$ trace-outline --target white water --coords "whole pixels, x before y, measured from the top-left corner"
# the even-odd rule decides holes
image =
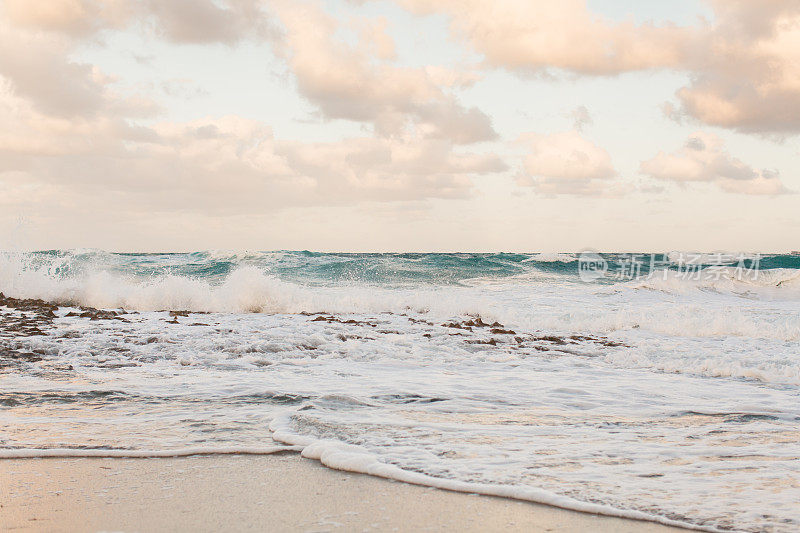
[[[382,287],[364,284],[313,286],[287,282],[252,266],[243,266],[215,282],[170,275],[146,279],[90,269],[79,277],[58,278],[51,269],[20,268],[7,261],[0,269],[0,286],[7,296],[34,297],[97,307],[137,309],[124,323],[65,316],[72,309],[64,307],[47,335],[32,337],[0,334],[3,348],[39,353],[44,360],[7,368],[0,375],[0,453],[4,456],[171,456],[192,453],[271,453],[288,444],[331,467],[446,488],[513,497],[579,509],[717,529],[793,531],[799,527],[800,475],[800,319],[795,270],[776,270],[755,281],[733,279],[689,280],[667,276],[610,285],[583,284],[553,275],[484,279],[453,286]],[[471,313],[514,333],[446,327],[452,320],[471,320]],[[176,325],[162,308],[213,312],[180,317]],[[299,312],[324,312],[333,322]],[[565,335],[564,344],[545,338]]]

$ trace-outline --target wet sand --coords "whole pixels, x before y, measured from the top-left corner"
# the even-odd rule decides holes
[[[119,459],[82,458],[0,459],[0,530],[7,531],[446,531],[527,531],[678,532],[683,530],[650,523],[580,513],[547,506],[492,497],[457,493],[332,470],[293,453],[261,456],[196,456],[181,458]]]

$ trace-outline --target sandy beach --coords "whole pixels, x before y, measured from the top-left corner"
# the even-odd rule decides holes
[[[0,461],[0,529],[7,531],[442,531],[545,531],[664,532],[681,530],[655,524],[587,514],[513,500],[450,492],[331,470],[291,453],[265,456],[198,456],[169,459],[105,459],[91,458],[9,459]]]

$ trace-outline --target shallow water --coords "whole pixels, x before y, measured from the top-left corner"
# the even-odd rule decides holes
[[[682,255],[664,255],[630,275],[582,281],[577,255],[561,254],[323,254],[306,252],[154,254],[116,254],[89,250],[0,255],[0,290],[9,298],[40,298],[60,305],[52,317],[41,317],[32,336],[34,312],[9,305],[0,308],[0,454],[154,454],[244,451],[269,454],[278,445],[292,445],[331,466],[462,490],[475,490],[572,507],[720,529],[793,531],[800,523],[800,257],[725,258],[703,257],[687,272]],[[610,272],[624,272],[627,255],[603,254]],[[126,309],[116,316],[87,309]]]

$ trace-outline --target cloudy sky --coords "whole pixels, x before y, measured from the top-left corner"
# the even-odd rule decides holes
[[[780,251],[800,248],[800,7],[798,0],[392,0],[0,0],[0,248],[98,247],[111,250],[290,249],[365,251],[419,251],[694,250]]]

